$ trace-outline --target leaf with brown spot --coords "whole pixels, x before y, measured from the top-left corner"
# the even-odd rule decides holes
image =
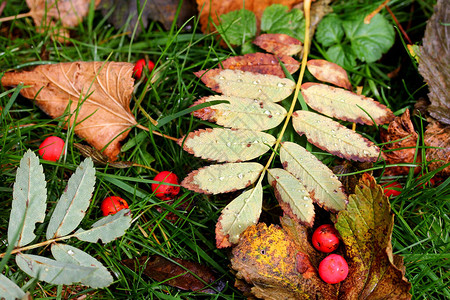
[[[114,62],[72,62],[38,66],[31,71],[5,73],[2,79],[2,86],[15,86],[21,83],[30,87],[22,89],[20,93],[25,97],[34,100],[38,107],[53,118],[65,117],[70,126],[75,126],[75,133],[97,149],[101,150],[106,147],[103,153],[112,161],[116,160],[120,149],[120,141],[126,138],[131,127],[137,125],[136,121],[129,108],[134,82],[132,75],[134,65],[130,63]],[[69,115],[66,113],[69,106]]]
[[[424,136],[424,142],[427,147],[433,147],[426,149],[426,157],[427,161],[434,161],[428,165],[431,171],[441,167],[446,164],[450,163],[450,125],[446,125],[436,121],[432,121],[427,127]],[[440,176],[450,176],[450,166],[447,166],[437,174]]]
[[[315,59],[307,61],[307,67],[310,73],[317,79],[321,81],[330,83],[348,90],[352,90],[352,86],[348,78],[347,72],[340,66],[334,63],[319,59]]]
[[[302,43],[297,39],[285,34],[262,34],[257,36],[253,42],[254,44],[270,53],[277,55],[284,55],[291,56],[299,54],[303,49]]]
[[[284,55],[278,57],[274,55],[265,53],[257,53],[246,54],[242,56],[234,56],[222,61],[222,64],[225,69],[238,70],[262,74],[268,74],[277,76],[281,78],[285,78],[286,77],[284,72],[278,61],[279,58],[291,75],[299,69],[300,63],[292,57]]]

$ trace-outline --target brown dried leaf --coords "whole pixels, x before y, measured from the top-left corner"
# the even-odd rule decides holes
[[[118,168],[128,168],[132,166],[133,166],[133,162],[125,161],[110,161],[108,157],[96,149],[89,146],[80,144],[78,143],[74,143],[73,146],[79,150],[81,154],[85,157],[89,157],[94,161],[92,162],[97,163],[103,165],[107,165],[111,167]]]
[[[348,173],[352,173],[372,168],[374,163],[366,162],[357,162],[346,160],[339,165],[333,166],[333,173],[340,175],[344,175]],[[347,194],[354,194],[356,185],[357,185],[363,173],[358,173],[358,174],[342,176],[338,176],[339,181],[342,183]],[[366,173],[372,174],[372,171]]]
[[[42,110],[53,118],[64,116],[71,126],[75,126],[75,133],[97,149],[101,150],[106,147],[103,153],[112,161],[116,160],[120,149],[120,143],[128,134],[130,127],[136,125],[135,119],[129,108],[134,82],[132,75],[134,65],[130,63],[112,62],[72,62],[37,66],[34,70],[26,72],[8,72],[2,77],[2,86],[15,86],[21,83],[31,87],[22,89],[20,93],[26,98],[33,99]],[[65,110],[70,106],[69,117]]]
[[[267,51],[276,55],[284,55],[291,56],[299,54],[303,50],[302,42],[288,35],[284,34],[262,34],[257,36],[253,42],[257,46]]]
[[[200,291],[208,293],[215,293],[222,290],[224,286],[224,283],[220,281],[218,282],[215,274],[207,267],[198,263],[176,258],[171,258],[170,260],[158,255],[153,255],[151,256],[143,256],[138,258],[122,260],[122,264],[138,273],[143,266],[144,266],[142,273],[147,276],[157,281],[183,290]]]
[[[427,147],[438,147],[441,149],[433,148],[426,148],[426,157],[427,161],[434,161],[428,165],[431,171],[436,169],[450,162],[450,125],[444,125],[438,122],[433,121],[428,125],[424,135],[424,142]],[[450,176],[450,166],[448,166],[442,170],[437,174],[440,176]]]
[[[223,61],[222,64],[225,69],[239,70],[262,74],[268,74],[277,76],[282,78],[286,77],[283,70],[278,61],[277,56],[271,54],[263,53],[251,53],[241,56],[237,56],[231,57]],[[284,55],[278,58],[284,63],[286,68],[289,72],[291,74],[295,73],[299,68],[300,64],[298,61],[289,56]]]
[[[381,129],[380,136],[382,143],[387,143],[384,147],[383,156],[387,164],[410,163],[414,163],[415,148],[417,143],[418,135],[415,131],[410,118],[410,113],[408,109],[400,117],[396,117],[389,125],[387,130]],[[393,167],[387,168],[384,175],[388,176],[406,174],[410,171],[410,167],[396,166],[398,167]],[[400,149],[402,148],[409,148],[407,149]]]
[[[347,72],[340,66],[334,63],[319,59],[308,60],[307,65],[308,69],[314,77],[321,81],[327,82],[346,89],[351,91],[352,86],[348,78]]]

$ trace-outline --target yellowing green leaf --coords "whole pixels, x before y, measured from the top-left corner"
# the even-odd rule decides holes
[[[302,94],[307,104],[315,110],[320,112],[325,115],[346,121],[354,122],[362,124],[373,125],[373,120],[377,124],[384,124],[394,120],[394,115],[390,109],[368,97],[362,96],[343,89],[316,83],[306,83],[302,85]]]
[[[380,150],[375,144],[355,132],[328,118],[312,112],[306,111],[297,111],[293,113],[292,122],[295,130],[301,135],[305,134],[309,142],[313,144],[321,149],[339,157],[350,160],[363,161],[369,161],[373,162],[377,160]]]
[[[64,236],[72,232],[78,226],[85,215],[88,207],[94,190],[95,178],[95,170],[91,159],[87,157],[78,167],[75,172],[68,181],[67,190],[63,193],[54,210],[48,226],[46,236],[48,240],[56,237]]]
[[[314,206],[308,192],[300,181],[290,173],[282,169],[268,169],[268,180],[270,185],[274,188],[276,197],[281,207],[285,213],[297,222],[300,222],[311,227],[313,225],[314,217]]]
[[[228,247],[238,242],[240,234],[246,230],[250,226],[256,224],[261,213],[263,193],[261,183],[260,182],[253,188],[246,191],[229,203],[223,210],[216,225],[216,244],[218,248]]]
[[[47,191],[45,178],[42,167],[37,156],[29,149],[20,161],[20,167],[17,169],[16,180],[13,187],[13,196],[12,207],[9,221],[8,232],[8,243],[13,244],[18,247],[25,246],[34,240],[35,236],[34,232],[36,223],[43,223],[45,216]]]
[[[2,274],[0,272],[0,294],[3,298],[1,299],[9,300],[22,299],[26,295],[19,286],[18,286],[12,281]]]
[[[246,163],[229,163],[218,165],[212,165],[193,171],[182,181],[181,185],[186,188],[198,192],[208,194],[214,194],[232,192],[246,187],[254,183],[258,178],[263,168],[262,164],[251,162]]]
[[[335,211],[339,211],[345,208],[347,200],[347,197],[343,191],[343,187],[341,183],[329,168],[322,163],[319,159],[298,144],[290,142],[283,142],[280,151],[280,159],[284,169],[291,173],[302,182],[314,200],[321,206],[328,210]]]
[[[291,95],[295,87],[295,83],[291,80],[272,75],[262,74],[257,74],[238,70],[222,69],[213,69],[205,71],[200,71],[195,73],[196,76],[201,78],[204,83],[213,90],[228,96],[265,100],[275,102],[281,101]]]
[[[195,156],[210,160],[214,160],[220,162],[235,162],[251,160],[267,152],[275,142],[275,138],[271,135],[263,132],[248,130],[240,130],[217,128],[212,129],[208,128],[189,133],[185,139],[181,138],[178,143],[183,145],[183,149]]]
[[[216,95],[202,98],[192,105],[197,105],[206,102],[222,100],[229,101],[229,104],[223,103],[204,108],[193,112],[193,115],[204,120],[210,121],[226,127],[241,129],[246,129],[262,131],[273,128],[279,125],[286,116],[286,110],[282,106],[269,101],[259,100],[247,98],[242,98],[231,96]]]

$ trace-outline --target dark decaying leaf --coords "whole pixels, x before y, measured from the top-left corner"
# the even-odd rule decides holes
[[[426,158],[428,162],[432,162],[428,166],[431,171],[443,166],[444,165],[450,163],[450,125],[445,125],[435,121],[432,121],[427,127],[424,136],[424,142],[427,147],[434,147],[432,148],[426,148]],[[438,174],[441,176],[450,176],[450,165],[441,170]]]
[[[75,126],[75,133],[84,139],[99,151],[106,147],[103,153],[112,161],[116,160],[120,149],[120,141],[126,138],[131,127],[136,125],[136,121],[129,107],[134,83],[132,75],[134,65],[130,63],[114,62],[72,62],[37,66],[33,71],[19,72],[9,72],[4,74],[2,81],[3,86],[15,86],[21,83],[30,87],[22,89],[20,93],[26,98],[33,99],[42,110],[53,118],[64,116],[69,122],[71,126]],[[70,115],[66,115],[68,107]]]
[[[338,178],[341,182],[344,187],[347,194],[354,194],[356,185],[357,185],[363,173],[360,173],[351,175],[344,175],[349,173],[353,173],[364,170],[369,169],[373,167],[373,163],[369,162],[359,162],[344,160],[342,163],[333,167],[333,172],[338,175],[343,175],[345,176],[338,176]],[[370,170],[369,174],[373,173]]]
[[[382,142],[387,143],[384,147],[383,156],[385,159],[387,164],[410,163],[414,163],[415,148],[417,143],[418,135],[415,131],[410,118],[410,113],[408,109],[401,116],[395,118],[389,125],[387,130],[381,129],[380,136]],[[407,174],[411,167],[397,166],[395,167],[390,167],[386,169],[384,174],[385,176]]]
[[[433,15],[427,24],[423,41],[423,45],[420,49],[419,54],[419,66],[418,70],[428,84],[429,90],[429,97],[431,104],[428,108],[430,115],[442,123],[446,124],[450,124],[450,67],[450,32],[448,29],[448,24],[450,20],[450,2],[446,0],[438,0],[434,9],[435,11]]]
[[[122,260],[122,264],[138,273],[140,272],[156,281],[184,290],[199,291],[210,293],[220,292],[224,288],[225,283],[221,281],[217,281],[217,278],[213,271],[207,267],[198,263],[176,258],[171,258],[170,260],[158,255],[154,255],[150,256],[143,256],[138,258]]]
[[[314,77],[321,81],[330,83],[348,90],[352,90],[352,86],[348,78],[347,72],[340,66],[334,63],[319,59],[312,59],[307,62],[308,69]]]
[[[372,176],[364,174],[355,190],[355,194],[350,196],[347,210],[339,212],[335,226],[344,242],[346,258],[349,268],[348,277],[340,284],[339,299],[411,299],[409,292],[411,285],[404,276],[403,262],[400,257],[393,255],[391,241],[394,218],[388,198]]]
[[[285,55],[278,57],[274,55],[265,53],[261,53],[256,53],[246,54],[242,56],[233,56],[221,62],[222,66],[226,69],[239,70],[256,73],[263,74],[269,74],[277,76],[281,78],[286,78],[285,74],[278,60],[279,60],[283,63],[290,74],[294,73],[299,69],[300,63],[292,57]]]
[[[92,159],[94,163],[97,163],[103,165],[107,165],[111,167],[118,168],[128,168],[132,166],[133,166],[133,162],[125,161],[110,161],[110,159],[105,155],[101,152],[94,148],[89,146],[77,143],[73,143],[74,147],[77,148],[84,157],[89,157]]]
[[[301,41],[295,38],[285,34],[262,34],[257,36],[253,42],[256,45],[270,53],[277,55],[284,55],[291,56],[299,54],[303,48]]]

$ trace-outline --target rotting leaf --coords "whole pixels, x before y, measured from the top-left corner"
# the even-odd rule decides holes
[[[348,90],[352,90],[352,86],[348,78],[347,72],[340,66],[334,63],[319,59],[315,59],[307,61],[307,67],[310,73],[317,79],[324,82],[330,83]]]
[[[141,268],[143,267],[142,273],[156,281],[184,290],[199,291],[207,293],[216,293],[216,291],[221,291],[224,287],[224,282],[218,281],[216,276],[211,269],[198,263],[176,258],[167,259],[159,255],[154,255],[150,256],[143,256],[138,258],[121,260],[123,264],[136,272],[140,272]]]
[[[70,126],[75,126],[75,132],[98,150],[102,150],[105,146],[104,154],[108,156],[112,161],[116,160],[120,149],[120,141],[126,138],[131,127],[137,124],[135,119],[129,108],[134,82],[132,75],[134,65],[130,63],[114,62],[72,62],[37,66],[34,70],[26,72],[9,72],[4,74],[2,81],[3,86],[15,86],[21,83],[32,86],[22,89],[20,93],[26,98],[33,99],[42,110],[53,118],[64,116],[69,120]],[[70,116],[66,116],[68,106],[70,106]]]
[[[379,125],[387,123],[394,119],[394,115],[391,110],[384,105],[370,98],[339,88],[317,83],[304,83],[302,86],[302,94],[307,104],[315,110],[330,117],[337,118],[341,120],[359,123],[369,125],[373,125],[374,122]]]
[[[259,53],[254,53],[246,54],[242,56],[233,56],[221,62],[224,69],[239,70],[255,73],[264,74],[274,75],[282,78],[286,77],[284,72],[278,61],[278,59],[283,63],[290,74],[294,73],[299,69],[300,63],[292,57],[286,55],[282,55],[278,57],[272,54],[257,52]]]
[[[235,96],[245,98],[258,99],[276,102],[283,100],[292,94],[296,84],[291,80],[273,75],[261,74],[257,74],[236,70],[210,69],[212,70],[204,70],[193,73],[202,80],[207,86],[217,93],[221,93],[227,96]]]
[[[388,198],[372,176],[365,174],[360,181],[353,195],[349,196],[349,203],[346,210],[339,213],[335,226],[344,242],[347,262],[349,266],[348,276],[340,285],[339,299],[411,299],[409,292],[411,285],[404,276],[403,263],[402,259],[392,253],[391,239],[394,222],[394,216],[391,210]]]
[[[261,131],[273,128],[279,125],[286,116],[287,112],[282,106],[270,101],[258,100],[247,98],[242,98],[230,96],[216,95],[214,96],[204,97],[192,104],[195,106],[202,103],[211,101],[224,100],[229,102],[229,104],[223,103],[203,108],[192,113],[194,116],[226,127],[238,129],[245,129]]]
[[[309,111],[297,111],[293,113],[292,124],[299,135],[305,134],[309,142],[310,142],[321,149],[339,157],[351,160],[362,161],[368,161],[373,162],[377,160],[380,151],[378,147],[372,142],[353,131],[336,122],[331,119]]]
[[[424,142],[427,147],[433,147],[426,149],[426,157],[427,161],[432,161],[428,166],[431,171],[443,166],[444,165],[450,163],[450,125],[444,125],[439,122],[433,121],[428,124],[424,136]],[[450,166],[446,166],[443,170],[437,173],[441,176],[450,176]]]
[[[262,34],[257,36],[253,42],[254,44],[270,53],[277,55],[284,55],[291,56],[299,54],[303,49],[302,43],[297,39],[286,34]]]
[[[347,194],[354,194],[356,185],[357,185],[363,173],[362,172],[357,174],[350,175],[346,175],[348,173],[354,173],[360,171],[369,169],[373,167],[373,163],[367,162],[357,162],[345,160],[340,164],[333,166],[333,172],[338,175],[343,175],[345,176],[338,176],[339,181],[341,181]],[[367,171],[365,172],[371,174],[373,171]]]
[[[103,165],[107,165],[111,167],[118,168],[128,168],[132,166],[133,166],[133,162],[125,161],[110,161],[108,157],[101,152],[94,148],[89,146],[77,143],[73,143],[73,146],[78,149],[83,156],[87,158],[87,157],[91,158],[94,163],[97,163]],[[122,151],[124,150],[122,147]]]

